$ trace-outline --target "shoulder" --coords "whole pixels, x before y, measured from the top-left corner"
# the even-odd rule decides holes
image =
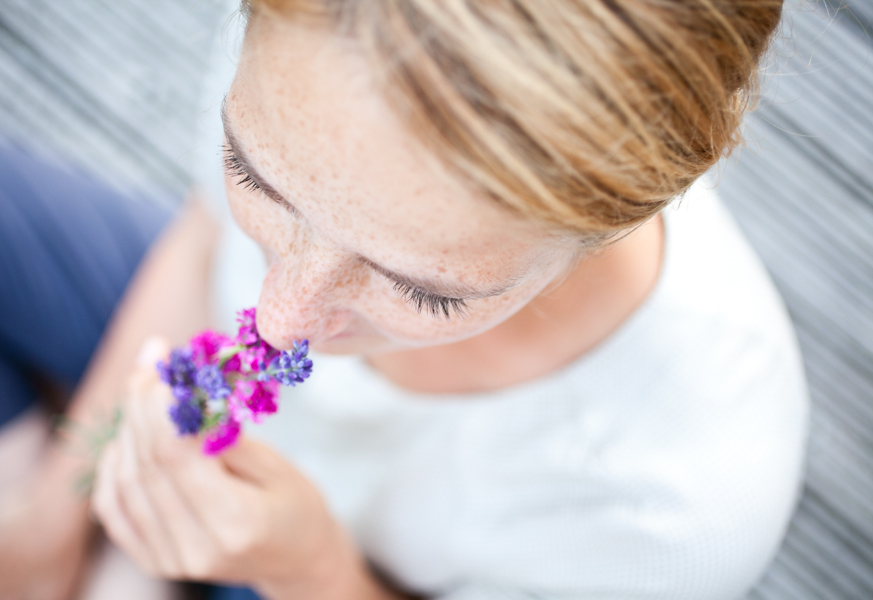
[[[737,597],[756,581],[778,549],[797,498],[802,475],[808,411],[807,396],[797,342],[781,300],[766,271],[714,194],[697,189],[666,217],[669,252],[661,282],[647,305],[604,345],[560,375],[517,390],[535,401],[498,404],[490,417],[481,414],[466,443],[468,483],[481,540],[497,540],[518,552],[473,550],[467,560],[496,578],[498,571],[518,588],[550,587],[576,591],[582,597],[592,590],[610,590],[612,594],[695,599]]]

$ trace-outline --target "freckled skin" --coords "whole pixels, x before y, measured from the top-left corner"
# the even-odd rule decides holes
[[[238,74],[228,98],[228,116],[234,131],[259,173],[298,208],[305,219],[297,219],[256,191],[248,191],[228,181],[229,196],[235,217],[248,234],[275,254],[259,302],[259,325],[266,338],[283,347],[293,339],[307,336],[316,349],[375,352],[456,341],[490,328],[526,304],[555,274],[554,262],[567,252],[544,244],[545,233],[482,198],[478,198],[425,155],[359,73],[366,70],[362,60],[333,46],[296,43],[279,39],[282,31],[260,20],[253,24]],[[395,271],[487,288],[517,278],[524,282],[500,297],[471,300],[468,317],[445,321],[417,311],[391,288],[393,284],[358,260],[360,254]],[[290,53],[300,67],[288,78],[282,64]],[[343,332],[348,335],[336,343],[330,339]]]
[[[436,346],[450,349],[455,361],[470,353],[515,351],[531,344],[530,314],[545,315],[543,333],[551,328],[572,336],[584,298],[597,296],[581,289],[579,281],[597,281],[596,267],[605,261],[594,259],[574,268],[575,246],[559,243],[538,225],[513,214],[486,198],[477,196],[431,154],[399,121],[371,81],[367,63],[351,42],[285,20],[255,14],[250,25],[237,75],[227,98],[227,118],[238,142],[259,174],[301,213],[297,218],[258,191],[247,190],[227,178],[228,198],[236,221],[264,250],[270,264],[258,304],[258,326],[265,338],[277,347],[288,347],[294,339],[308,338],[316,350],[333,353],[362,353],[390,377],[399,367],[401,375],[440,368],[440,351],[428,352]],[[468,315],[447,320],[418,312],[393,289],[393,283],[361,261],[362,256],[397,273],[485,290],[513,281],[514,288],[498,296],[468,300]],[[554,298],[538,301],[544,288],[573,271],[560,287],[571,296],[558,310]],[[400,382],[410,387],[439,391],[423,380]],[[607,254],[613,272],[624,262]],[[538,368],[546,373],[556,365]]]

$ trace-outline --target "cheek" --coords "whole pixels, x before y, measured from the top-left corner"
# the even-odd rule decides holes
[[[240,186],[235,184],[234,179],[225,174],[225,185],[226,195],[232,216],[237,225],[252,239],[263,247],[266,243],[264,227],[264,207],[252,198],[252,194]]]
[[[234,220],[243,232],[259,246],[264,254],[267,264],[272,265],[282,255],[301,247],[301,231],[297,223],[280,207],[258,193],[249,191],[233,183],[233,180],[226,177],[225,182],[227,199]]]

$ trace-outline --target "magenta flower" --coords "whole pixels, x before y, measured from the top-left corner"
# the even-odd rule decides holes
[[[230,418],[220,424],[206,435],[203,442],[203,450],[206,455],[214,455],[219,453],[236,442],[240,433],[241,425],[239,421]]]
[[[222,349],[233,345],[233,340],[227,336],[210,330],[206,330],[192,337],[189,343],[190,352],[195,365],[199,367],[215,362],[215,358]]]
[[[260,423],[266,415],[275,413],[278,409],[277,403],[279,388],[278,382],[273,381],[245,380],[237,380],[235,389],[228,400],[228,411],[235,418],[241,421],[250,420],[256,423]]]
[[[225,363],[222,368],[222,370],[225,374],[230,373],[237,373],[241,372],[242,364],[239,354],[233,354]]]
[[[253,345],[260,341],[260,337],[257,330],[256,319],[256,308],[250,308],[244,309],[238,312],[237,321],[240,325],[236,339],[237,342],[244,345]]]
[[[253,418],[257,418],[263,415],[272,414],[276,412],[278,408],[276,401],[278,395],[279,387],[277,383],[273,381],[264,382],[260,381],[246,382],[251,386],[251,390],[247,398],[245,398],[245,403],[252,412]]]

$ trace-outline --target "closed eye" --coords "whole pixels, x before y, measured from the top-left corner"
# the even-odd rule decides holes
[[[420,313],[426,310],[432,317],[450,320],[453,312],[462,319],[467,315],[468,307],[464,299],[447,297],[434,294],[403,282],[394,282],[393,289],[399,293],[404,300],[408,302]]]
[[[461,298],[442,296],[402,281],[398,281],[389,271],[371,261],[364,259],[366,263],[393,282],[393,289],[399,293],[402,298],[413,306],[417,312],[427,311],[432,317],[450,320],[453,314],[463,319],[467,314],[468,308],[465,300]],[[272,200],[284,206],[295,215],[299,217],[299,212],[286,201],[278,199],[276,194],[269,186],[265,188],[250,171],[234,150],[230,144],[224,144],[222,148],[223,158],[223,166],[226,174],[235,180],[236,185],[241,185],[245,190],[260,192]]]
[[[263,191],[261,187],[244,166],[232,148],[229,144],[224,144],[222,147],[224,169],[226,174],[232,178],[236,179],[236,184],[241,186],[248,191]]]

